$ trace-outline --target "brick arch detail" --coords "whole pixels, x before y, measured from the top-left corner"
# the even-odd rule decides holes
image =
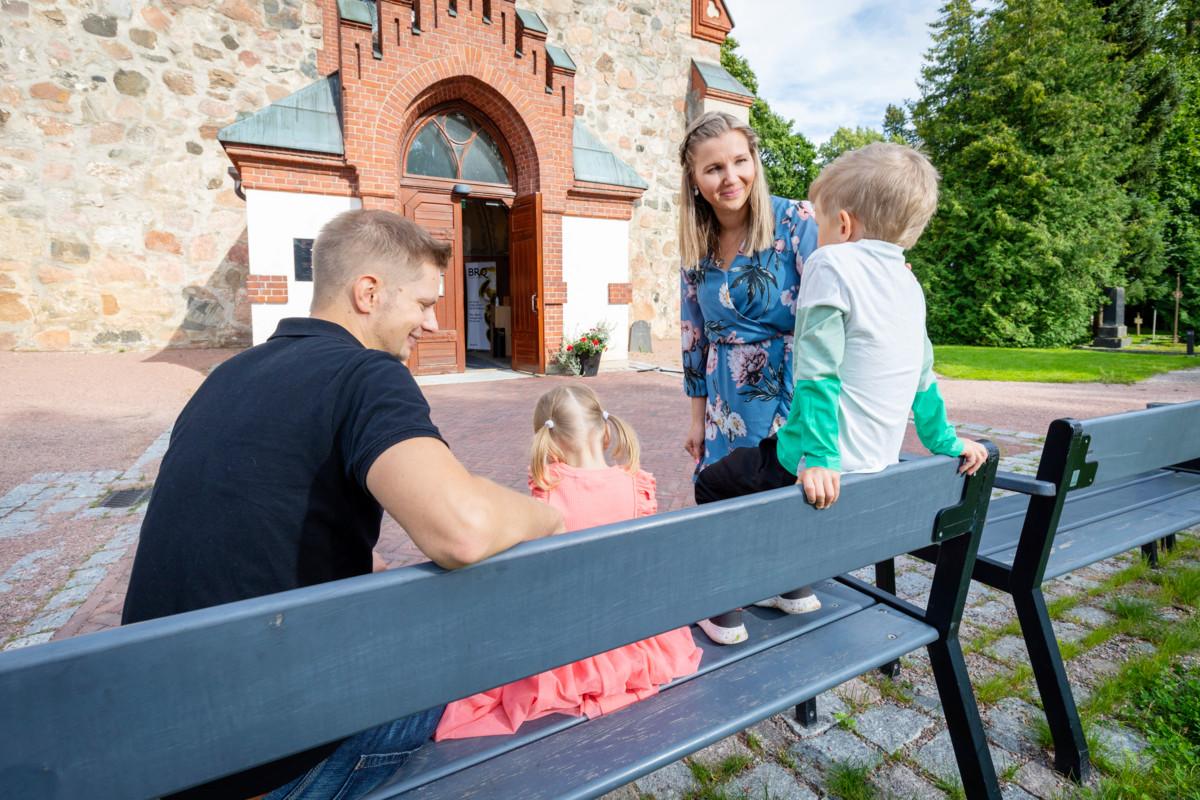
[[[392,148],[401,148],[411,132],[434,109],[447,103],[461,101],[476,111],[497,129],[512,157],[515,176],[513,187],[519,196],[539,191],[541,187],[541,167],[536,140],[517,110],[492,88],[469,76],[461,76],[431,86],[414,100],[404,115],[399,136],[392,144]],[[402,160],[405,153],[396,151],[398,174],[402,174]]]
[[[538,111],[528,98],[530,92],[515,85],[505,73],[484,62],[482,50],[466,47],[461,54],[426,62],[409,71],[395,84],[379,104],[369,134],[363,138],[367,152],[351,159],[359,165],[360,185],[364,193],[392,194],[400,183],[400,145],[412,126],[431,108],[452,100],[463,100],[483,112],[505,139],[516,163],[518,195],[553,189],[543,185],[540,152],[545,149],[545,132],[540,124]],[[566,186],[555,188],[565,193]]]

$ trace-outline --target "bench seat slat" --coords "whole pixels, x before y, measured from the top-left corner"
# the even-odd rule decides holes
[[[1170,470],[1160,470],[1130,478],[1115,486],[1109,485],[1078,491],[1068,496],[1053,543],[1045,575],[1047,580],[1178,531],[1200,522],[1200,474]],[[993,562],[1011,566],[1016,552],[1016,538],[1004,543],[1008,547],[998,546],[997,537],[989,541],[987,556]]]
[[[1172,470],[1156,470],[1124,479],[1116,483],[1090,487],[1070,493],[1066,498],[1055,539],[1055,550],[1063,536],[1077,530],[1087,531],[1092,535],[1109,524],[1129,526],[1131,520],[1147,520],[1147,531],[1158,523],[1150,522],[1159,503],[1170,503],[1175,497],[1200,490],[1200,475]],[[1029,498],[1021,494],[995,500],[991,505],[979,553],[994,561],[1010,564],[1019,539]],[[1138,532],[1138,528],[1125,527],[1126,538]],[[1093,556],[1090,561],[1080,562],[1076,567],[1101,559]],[[1130,549],[1135,543],[1131,541],[1129,545],[1116,551]],[[1185,522],[1172,533],[1193,523]],[[1147,536],[1143,541],[1149,541],[1157,537]]]
[[[874,599],[835,580],[825,580],[812,587],[823,603],[819,611],[801,615],[787,615],[774,610],[752,607],[747,609],[749,641],[735,646],[715,645],[693,625],[693,638],[704,653],[697,673],[672,682],[672,687],[696,678],[876,604]],[[388,784],[392,793],[400,793],[431,782],[584,722],[585,718],[552,715],[523,724],[515,735],[458,739],[428,744],[420,749]]]
[[[1176,491],[1149,504],[1131,505],[1125,512],[1101,516],[1086,524],[1059,530],[1054,539],[1043,579],[1052,579],[1200,523],[1200,475],[1195,475],[1188,490]],[[992,560],[1008,565],[1012,565],[1016,552],[1016,547],[987,556]]]
[[[979,549],[979,555],[986,555],[1015,546],[1019,539],[1030,498],[1022,494],[1015,494],[991,500]]]
[[[878,604],[761,652],[756,658],[740,660],[706,675],[704,679],[684,682],[644,701],[531,744],[503,758],[492,760],[401,795],[393,787],[375,791],[368,800],[402,796],[406,799],[520,797],[526,800],[546,798],[593,799],[794,705],[937,639],[936,629]],[[530,770],[536,768],[539,780],[529,782]]]

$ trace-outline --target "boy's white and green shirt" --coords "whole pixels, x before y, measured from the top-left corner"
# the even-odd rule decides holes
[[[778,434],[777,458],[782,466],[796,474],[801,467],[825,467],[843,472],[877,472],[898,461],[910,410],[921,442],[933,453],[958,456],[963,445],[948,422],[933,370],[933,351],[925,329],[925,300],[920,285],[905,264],[903,249],[881,240],[862,240],[819,248],[805,263],[798,298],[793,358],[795,386],[789,418]]]

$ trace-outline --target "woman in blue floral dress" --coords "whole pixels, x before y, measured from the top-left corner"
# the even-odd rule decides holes
[[[753,129],[728,114],[710,112],[692,122],[679,151],[683,171],[680,209],[681,277],[681,326],[685,393],[692,398],[691,421],[685,447],[696,460],[696,473],[738,447],[754,447],[784,424],[790,411],[793,387],[792,348],[797,293],[805,259],[817,247],[817,229],[810,204],[769,196]],[[748,639],[740,608],[697,623],[709,638],[720,644],[732,644]],[[819,610],[820,601],[808,586],[757,602],[793,614]]]
[[[769,196],[758,153],[755,132],[728,114],[709,113],[694,121],[681,147],[683,170],[680,234],[684,265],[681,270],[681,330],[685,393],[692,398],[692,421],[685,447],[697,461],[697,472],[737,447],[755,446],[785,423],[790,409],[793,384],[791,356],[796,297],[805,258],[816,248],[817,231],[810,204]]]

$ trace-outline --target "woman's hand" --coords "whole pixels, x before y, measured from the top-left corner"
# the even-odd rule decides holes
[[[705,437],[704,424],[703,420],[697,421],[693,420],[690,426],[685,442],[685,449],[693,458],[697,463],[703,459],[705,452]]]

